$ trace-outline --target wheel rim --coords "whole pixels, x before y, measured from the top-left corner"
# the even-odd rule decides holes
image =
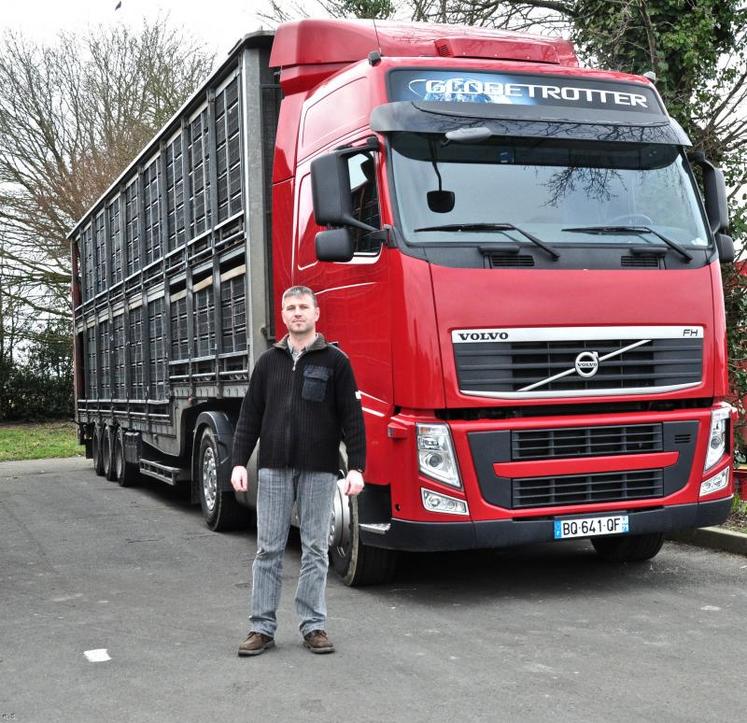
[[[115,444],[114,462],[115,466],[115,472],[117,479],[121,478],[122,473],[123,453],[121,444],[117,442]]]
[[[333,500],[333,511],[330,525],[329,542],[329,547],[336,552],[339,556],[344,557],[350,545],[350,509],[349,498],[342,493],[339,485],[337,484]]]
[[[202,470],[202,484],[204,500],[208,509],[212,511],[215,505],[217,494],[217,468],[215,456],[212,447],[207,447],[203,453]]]
[[[103,448],[103,464],[104,468],[107,472],[109,471],[111,448],[110,433],[108,430],[104,433]]]

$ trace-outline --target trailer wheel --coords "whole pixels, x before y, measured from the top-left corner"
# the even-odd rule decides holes
[[[618,537],[608,537],[592,538],[591,542],[599,556],[610,562],[635,562],[644,561],[652,558],[661,550],[665,536],[661,533],[650,533],[648,534],[634,535]]]
[[[338,488],[335,493],[329,541],[329,555],[332,566],[347,586],[354,587],[379,584],[387,582],[393,577],[396,568],[397,552],[392,550],[367,546],[360,541],[358,497],[346,497]]]
[[[100,476],[104,475],[103,441],[103,426],[95,425],[92,437],[92,453],[95,473]]]
[[[121,487],[133,487],[140,479],[140,473],[137,465],[126,462],[125,453],[125,431],[122,427],[118,427],[114,443],[113,466],[116,479]]]
[[[212,530],[218,532],[239,529],[249,526],[249,510],[238,503],[233,491],[224,491],[227,481],[223,479],[225,467],[221,465],[216,438],[213,431],[210,427],[206,427],[202,434],[200,441],[197,464],[197,479],[203,516],[208,527]]]
[[[113,481],[117,479],[115,474],[113,457],[114,451],[114,442],[116,434],[115,428],[108,424],[103,431],[102,442],[102,450],[104,475],[108,481]]]

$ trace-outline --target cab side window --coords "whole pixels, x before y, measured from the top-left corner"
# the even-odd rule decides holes
[[[378,195],[375,174],[375,167],[373,157],[367,153],[359,153],[348,158],[348,165],[353,206],[353,216],[358,220],[378,230],[381,226]],[[382,242],[370,238],[370,232],[356,228],[352,229],[354,236],[354,254],[378,255]]]

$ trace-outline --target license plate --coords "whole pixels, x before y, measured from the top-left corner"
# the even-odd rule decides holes
[[[594,517],[554,520],[554,539],[567,539],[579,537],[587,537],[601,535],[623,534],[629,532],[629,524],[628,515],[619,515],[615,516]]]

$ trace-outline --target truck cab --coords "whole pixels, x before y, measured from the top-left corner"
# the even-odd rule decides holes
[[[645,77],[580,68],[568,42],[469,28],[307,20],[279,27],[269,63],[279,69],[283,92],[273,178],[274,288],[305,283],[319,295],[322,331],[350,357],[361,392],[369,447],[365,494],[358,500],[337,499],[332,562],[352,584],[390,569],[388,551],[469,549],[590,536],[599,553],[613,559],[645,559],[658,551],[665,532],[723,521],[731,507],[731,429],[720,262],[733,260],[722,174],[693,149],[683,129],[669,116],[653,83]]]

